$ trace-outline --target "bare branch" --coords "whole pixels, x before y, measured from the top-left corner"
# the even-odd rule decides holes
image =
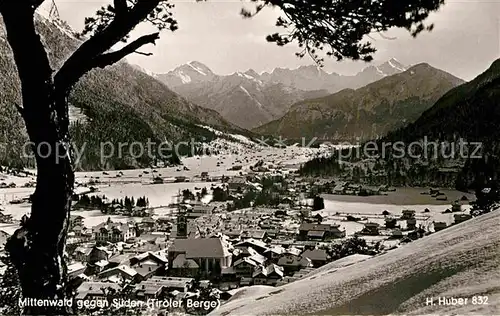
[[[140,55],[149,56],[154,55],[152,53],[148,53],[137,51],[133,52]]]
[[[159,32],[146,35],[141,37],[130,43],[119,50],[101,55],[95,58],[92,68],[96,67],[103,68],[113,64],[124,58],[126,56],[133,53],[137,53],[145,55],[152,55],[149,53],[143,53],[137,52],[137,49],[147,44],[155,44],[156,40],[159,39]]]
[[[31,126],[31,120],[44,113],[46,109],[36,106],[50,95],[52,91],[52,71],[47,54],[40,38],[35,29],[33,14],[33,5],[40,4],[44,1],[0,1],[0,12],[2,16],[6,31],[7,39],[11,48],[17,68],[19,77],[21,84],[21,91],[23,99],[23,115],[28,130],[28,134],[32,133]]]
[[[139,1],[124,15],[119,19],[114,19],[100,32],[95,34],[78,48],[68,59],[54,77],[54,81],[57,88],[63,91],[67,91],[78,81],[80,77],[88,71],[93,68],[94,60],[99,56],[103,54],[129,34],[137,25],[148,17],[148,16],[162,0],[150,0],[146,1]],[[135,49],[129,52],[132,53]]]
[[[127,0],[114,0],[114,6],[116,17],[118,18],[122,16],[128,12]]]
[[[31,11],[33,14],[34,12],[45,0],[38,0],[18,1],[12,1],[0,0],[0,12],[11,9],[16,8],[20,9],[24,9],[28,8],[32,10]]]
[[[396,37],[391,37],[387,36],[382,33],[379,33],[379,34],[383,39],[390,40],[395,40],[398,38]]]

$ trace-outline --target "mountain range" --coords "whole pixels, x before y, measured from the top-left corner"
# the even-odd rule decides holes
[[[87,119],[74,121],[71,127],[74,141],[78,147],[86,143],[85,154],[80,167],[84,169],[102,169],[135,167],[152,163],[147,156],[141,162],[128,157],[114,157],[102,163],[99,146],[99,142],[138,142],[145,143],[150,139],[155,142],[189,140],[193,139],[209,141],[217,137],[214,132],[199,126],[211,126],[220,130],[249,133],[229,123],[215,111],[195,104],[181,97],[155,78],[122,61],[112,66],[93,70],[83,77],[75,87],[69,98],[72,113],[77,112]],[[0,17],[0,80],[2,84],[0,91],[0,143],[8,146],[0,146],[0,164],[7,165],[22,162],[22,146],[27,140],[24,124],[17,112],[14,103],[21,104],[20,85],[10,47],[7,41],[3,22]],[[52,68],[57,70],[71,53],[81,44],[80,40],[66,23],[58,19],[49,19],[40,15],[35,15],[36,28],[48,53]]]
[[[334,73],[328,73],[316,66],[303,66],[296,69],[277,68],[272,71],[259,74],[251,69],[244,72],[237,72],[230,75],[217,75],[207,66],[200,62],[194,61],[180,66],[165,74],[155,76],[175,91],[189,100],[201,106],[218,111],[227,120],[243,128],[249,129],[257,127],[283,116],[289,109],[292,104],[302,100],[321,97],[348,88],[355,89],[388,76],[404,71],[406,68],[394,58],[378,66],[370,66],[354,76],[345,76]]]
[[[463,83],[461,79],[427,64],[423,63],[411,67],[403,72],[390,75],[358,89],[345,89],[334,94],[319,98],[301,101],[291,106],[290,110],[282,117],[257,128],[253,130],[260,134],[280,136],[293,139],[317,137],[326,140],[336,140],[347,141],[364,140],[380,137],[415,120],[449,90]]]

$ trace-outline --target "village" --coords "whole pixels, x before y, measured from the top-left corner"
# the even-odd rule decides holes
[[[279,286],[296,281],[330,262],[354,255],[377,256],[454,224],[470,219],[471,215],[466,212],[468,200],[465,196],[454,202],[443,213],[453,213],[453,222],[436,221],[429,209],[420,210],[402,209],[398,213],[380,209],[379,213],[325,212],[325,195],[361,196],[396,194],[396,189],[386,187],[372,188],[336,179],[302,178],[293,167],[274,166],[260,161],[245,168],[232,166],[233,176],[212,176],[206,171],[192,177],[182,176],[162,178],[156,170],[143,171],[140,177],[153,174],[151,183],[141,184],[145,186],[163,185],[168,181],[179,184],[193,182],[197,185],[179,190],[168,206],[151,206],[147,196],[137,197],[109,198],[99,192],[108,186],[94,176],[81,180],[73,198],[74,204],[70,221],[67,245],[69,275],[76,288],[76,299],[88,301],[110,299],[110,289],[124,298],[145,301],[152,299],[169,299],[182,300],[203,295],[225,302],[241,288],[254,285]],[[85,226],[86,211],[99,210],[105,220],[90,227]],[[11,215],[2,214],[0,221],[7,224],[15,222]],[[123,172],[106,172],[103,176],[121,178]],[[441,195],[438,189],[429,189],[425,194],[433,197]],[[1,240],[3,245],[10,234],[0,228]],[[180,306],[159,307],[167,312]],[[13,201],[15,203],[30,203],[28,198]]]

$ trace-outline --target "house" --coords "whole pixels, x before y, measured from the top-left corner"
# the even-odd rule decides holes
[[[232,177],[228,182],[228,188],[230,192],[242,192],[247,188],[249,187],[249,184],[247,184],[247,180],[243,177]]]
[[[203,181],[205,181],[209,180],[209,173],[207,172],[201,172],[201,180]]]
[[[341,182],[341,183],[336,184],[333,190],[333,193],[336,194],[344,194],[346,184],[345,182]]]
[[[101,246],[94,246],[90,251],[87,256],[87,263],[92,264],[93,264],[99,261],[106,261],[112,256],[112,252],[105,247]]]
[[[271,264],[266,267],[261,267],[256,270],[252,275],[253,281],[255,285],[265,285],[276,286],[279,281],[283,279],[284,275],[284,271],[282,267],[274,264]]]
[[[189,291],[192,287],[194,282],[194,278],[172,277],[163,277],[155,276],[147,280],[139,283],[135,286],[133,292],[137,299],[151,299],[163,297],[166,294],[174,291],[178,291],[182,293]]]
[[[288,253],[284,253],[278,261],[277,265],[281,266],[284,270],[287,275],[295,272],[307,267],[312,267],[312,263],[310,259],[301,256],[297,256],[293,254]]]
[[[287,210],[285,209],[279,209],[275,211],[274,214],[275,217],[283,217],[287,216]]]
[[[101,260],[92,264],[88,264],[86,271],[86,274],[92,275],[90,274],[98,274],[103,271],[109,268],[109,262],[106,260]]]
[[[133,254],[124,253],[126,254],[118,254],[113,256],[108,259],[109,265],[111,267],[115,267],[121,265],[128,264],[130,263],[130,259],[132,255]]]
[[[69,279],[71,279],[85,272],[86,267],[87,266],[79,262],[76,263],[74,263],[67,266],[67,271]]]
[[[410,218],[406,220],[407,228],[408,230],[412,230],[416,229],[416,219],[414,218]]]
[[[272,262],[277,262],[282,255],[286,252],[285,248],[280,245],[276,245],[278,246],[274,246],[265,251],[264,254],[267,258],[269,260],[274,261]]]
[[[248,250],[249,256],[248,258],[253,261],[260,265],[264,265],[267,260],[267,258],[256,251],[253,248],[249,247]]]
[[[205,215],[210,215],[215,212],[216,208],[215,206],[207,205],[203,205],[197,204],[190,208],[188,209],[186,213],[187,221],[196,219]]]
[[[135,285],[134,289],[132,291],[136,299],[143,300],[155,299],[162,298],[165,296],[164,286],[159,282],[152,282],[149,280],[147,280]]]
[[[468,214],[455,214],[454,217],[454,224],[458,224],[463,222],[472,218],[472,215]]]
[[[70,219],[69,226],[70,229],[74,228],[76,226],[80,226],[84,227],[84,223],[83,222],[85,218],[83,216],[79,215],[70,215]]]
[[[223,234],[227,236],[232,239],[240,238],[242,231],[241,229],[227,229],[223,231]]]
[[[404,237],[404,236],[401,230],[397,229],[396,229],[392,231],[391,236],[392,239],[400,239]]]
[[[415,210],[403,210],[402,213],[401,219],[404,220],[408,219],[416,217],[415,216]]]
[[[276,239],[278,236],[280,232],[278,229],[265,229],[266,235],[267,238]]]
[[[155,275],[159,275],[163,274],[165,266],[164,264],[159,263],[152,260],[147,260],[147,261],[137,264],[132,267],[136,272],[137,270],[137,275],[136,280],[141,281],[146,280]]]
[[[310,259],[313,266],[314,267],[316,268],[324,265],[328,262],[329,258],[328,254],[327,254],[326,250],[322,249],[315,249],[313,250],[307,250],[303,252],[301,256]]]
[[[379,225],[378,223],[368,222],[369,223],[365,223],[364,227],[361,231],[360,234],[364,235],[375,236],[379,235]]]
[[[80,225],[76,225],[69,229],[71,231],[69,232],[73,232],[75,237],[82,237],[84,236],[84,232],[85,230],[84,226]]]
[[[8,234],[8,233],[4,231],[0,231],[0,249],[3,249],[7,241],[7,240],[10,236],[10,234]]]
[[[88,262],[88,257],[91,252],[93,249],[92,247],[78,246],[73,253],[73,256],[74,260],[82,262]]]
[[[434,229],[434,231],[437,232],[446,228],[447,228],[447,224],[444,222],[435,222],[433,223]]]
[[[271,219],[264,219],[259,223],[259,227],[262,229],[276,229],[278,225]]]
[[[257,240],[262,240],[266,238],[267,234],[265,230],[250,230],[246,231],[243,231],[241,234],[241,238],[243,239],[247,239],[249,238]]]
[[[393,218],[391,218],[387,217],[386,219],[385,217],[385,227],[389,229],[396,228],[397,223],[397,219]]]
[[[128,281],[134,281],[137,275],[137,271],[130,267],[125,265],[121,265],[119,266],[105,270],[98,274],[99,279],[103,280],[120,279],[118,280]]]
[[[341,238],[345,237],[345,231],[341,231],[338,225],[320,224],[312,223],[302,223],[299,228],[299,234],[297,239],[302,241],[309,240],[321,240],[325,241],[337,238]]]
[[[177,183],[183,182],[187,182],[187,180],[188,180],[186,176],[176,176],[174,182]]]
[[[221,270],[231,266],[232,260],[232,255],[225,241],[220,238],[197,238],[195,239],[182,239],[174,240],[172,245],[168,249],[168,271],[174,275],[178,272],[182,272],[184,267],[189,268],[189,273],[196,271],[199,274],[206,276],[214,277],[220,275]]]
[[[105,222],[93,227],[93,232],[96,242],[116,242],[125,241],[129,239],[137,236],[135,225],[131,223],[126,223],[112,222],[110,218]]]
[[[259,264],[248,257],[243,257],[243,258],[236,260],[236,261],[233,266],[234,271],[237,277],[251,277],[256,269],[259,267]]]
[[[110,291],[118,292],[121,291],[122,287],[116,283],[108,282],[100,282],[88,281],[82,283],[78,288],[76,292],[78,293],[76,297],[77,300],[106,300],[107,296]]]
[[[146,252],[135,256],[131,258],[130,259],[130,263],[132,266],[137,264],[149,262],[153,262],[160,265],[166,265],[168,261],[168,258],[166,257],[166,253],[162,251],[157,251],[159,252]]]
[[[459,201],[456,201],[452,203],[452,207],[451,211],[454,212],[461,212],[462,210],[462,206]]]
[[[156,227],[156,222],[153,218],[149,217],[144,217],[138,225],[142,232],[147,232],[154,231]]]
[[[214,213],[217,207],[215,205],[203,204],[195,204],[193,207],[192,211],[196,213],[201,213],[206,215],[210,215]]]
[[[290,247],[285,250],[285,254],[289,254],[293,255],[297,257],[299,257],[301,253],[301,250],[297,248],[293,247]]]
[[[251,238],[242,241],[234,245],[234,248],[239,249],[244,249],[250,247],[257,251],[257,252],[262,254],[263,253],[268,249],[267,245],[263,242],[262,241]]]
[[[277,213],[283,216],[285,216],[287,215],[286,210],[290,209],[291,208],[290,203],[280,203],[277,207],[279,210],[275,212],[275,214],[279,211],[284,213]],[[280,197],[284,199],[287,197]]]

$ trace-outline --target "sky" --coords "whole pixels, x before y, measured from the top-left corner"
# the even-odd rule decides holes
[[[154,53],[151,57],[135,54],[128,57],[128,61],[154,73],[165,73],[182,64],[195,60],[203,63],[218,74],[226,74],[253,69],[258,72],[269,71],[277,67],[288,68],[296,68],[302,65],[310,65],[314,62],[307,56],[301,59],[294,56],[298,49],[295,44],[283,47],[265,41],[265,36],[279,30],[275,25],[276,19],[280,14],[279,10],[267,8],[252,19],[243,19],[239,13],[242,7],[253,8],[251,3],[234,0],[198,2],[194,0],[176,0],[173,11],[180,27],[176,32],[163,31],[156,45],[145,46],[141,51]],[[371,40],[378,51],[374,56],[374,64],[382,63],[391,58],[395,58],[405,65],[411,65],[426,62],[465,80],[470,80],[488,68],[495,59],[500,58],[500,0],[447,0],[440,10],[429,17],[428,22],[435,23],[433,32],[425,32],[413,39],[405,29],[391,29],[382,36],[373,33]],[[92,15],[99,7],[112,3],[112,0],[55,0],[61,17],[65,20],[76,30],[82,30],[84,18]],[[331,58],[325,58],[324,71],[348,75],[356,73],[369,65],[364,62],[343,61],[339,62]],[[132,34],[132,38],[151,31],[148,26],[141,25]],[[43,9],[50,5],[50,1],[46,0]]]

